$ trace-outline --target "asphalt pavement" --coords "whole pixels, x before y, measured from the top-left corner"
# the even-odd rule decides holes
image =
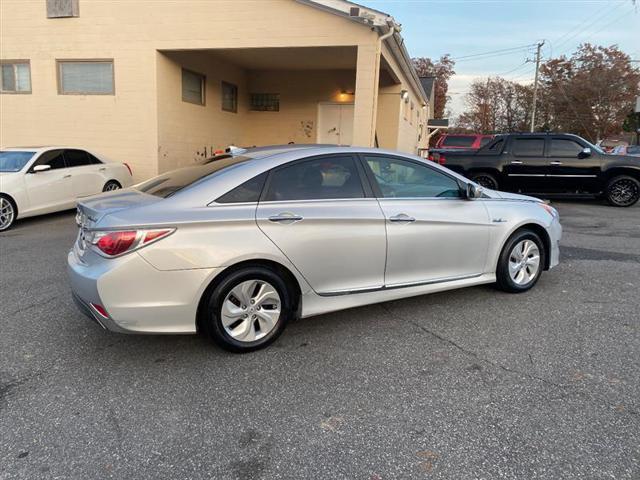
[[[77,479],[439,479],[504,478],[533,479],[640,479],[640,206],[619,210],[594,201],[556,201],[565,231],[560,266],[544,274],[534,290],[515,296],[484,286],[390,302],[296,321],[271,348],[243,356],[226,353],[199,336],[130,336],[105,332],[78,312],[71,299],[65,271],[66,253],[77,234],[72,211],[23,221],[0,237],[0,479],[72,478]]]

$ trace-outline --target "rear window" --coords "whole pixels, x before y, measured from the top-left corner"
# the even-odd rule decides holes
[[[447,135],[444,139],[442,143],[442,147],[471,147],[475,141],[475,137],[471,136],[467,136]]]
[[[252,159],[251,157],[243,156],[234,156],[227,155],[208,159],[200,162],[192,166],[186,167],[168,172],[136,185],[132,187],[141,192],[164,198],[168,197],[179,191],[195,184],[207,177],[225,170]]]
[[[0,172],[16,172],[21,170],[33,156],[36,153],[32,151],[0,151]]]

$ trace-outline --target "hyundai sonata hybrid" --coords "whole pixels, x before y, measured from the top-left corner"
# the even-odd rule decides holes
[[[474,285],[493,283],[506,292],[524,292],[535,285],[542,272],[558,264],[561,227],[557,210],[539,200],[520,195],[487,190],[445,168],[418,157],[377,149],[312,145],[290,145],[233,151],[156,177],[125,190],[110,192],[79,201],[77,214],[78,238],[68,256],[68,268],[74,299],[81,310],[107,330],[129,333],[204,333],[223,348],[238,352],[254,350],[274,342],[292,318],[308,317],[348,308]]]
[[[130,168],[127,164],[113,162],[83,149],[63,147],[32,147],[30,148],[8,148],[0,151],[0,232],[9,229],[17,219],[74,208],[77,198],[130,186],[133,182]]]

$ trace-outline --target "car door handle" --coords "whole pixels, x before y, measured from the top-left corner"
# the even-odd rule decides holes
[[[519,165],[524,163],[522,161],[512,160],[510,163],[514,165]]]
[[[291,222],[291,223],[303,220],[303,217],[301,216],[289,213],[279,213],[281,214],[270,216],[269,215],[268,220],[272,222]]]
[[[70,174],[66,174],[68,175],[64,175],[63,178],[70,178],[73,176]]]
[[[106,171],[107,170],[106,167],[101,167],[103,168],[99,168],[99,171]]]
[[[390,221],[398,223],[402,222],[406,222],[410,223],[415,221],[415,218],[403,213],[402,213],[395,216],[389,218]]]
[[[550,165],[562,165],[562,162],[558,161],[552,161],[551,160]]]

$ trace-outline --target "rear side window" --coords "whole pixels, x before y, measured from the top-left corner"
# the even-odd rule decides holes
[[[268,173],[264,173],[247,181],[220,197],[215,201],[218,203],[257,203],[263,188]]]
[[[442,144],[443,147],[471,147],[475,141],[475,137],[471,136],[447,135],[444,140]]]
[[[62,150],[54,150],[45,152],[44,152],[34,164],[33,166],[42,165],[50,165],[52,170],[57,169],[66,168],[65,158]]]
[[[354,158],[350,156],[334,156],[319,158],[296,163],[273,171],[270,181],[269,190],[266,197],[266,201],[311,200],[320,199],[364,198],[364,193],[359,173]]]
[[[572,140],[566,139],[552,139],[550,149],[550,156],[567,157],[576,157],[583,150],[583,146]]]
[[[89,165],[93,163],[90,158],[86,151],[79,150],[65,150],[65,157],[68,167],[73,167],[84,166]]]
[[[515,138],[513,141],[513,155],[516,156],[526,156],[526,157],[543,156],[544,152],[544,138]]]
[[[480,141],[480,147],[482,147],[486,145],[494,139],[491,137],[482,137]]]

